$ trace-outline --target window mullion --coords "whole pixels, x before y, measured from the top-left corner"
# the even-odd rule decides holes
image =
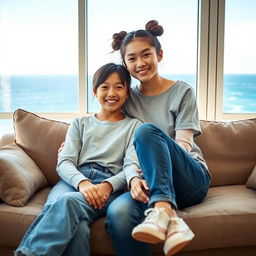
[[[216,95],[217,63],[217,57],[218,35],[218,0],[212,0],[210,1],[209,22],[209,35],[208,42],[209,40],[208,57],[209,55],[208,63],[208,81],[207,102],[207,120],[215,120],[216,118]]]
[[[87,92],[87,58],[86,54],[87,50],[87,28],[86,24],[87,16],[87,0],[78,0],[78,18],[79,40],[79,115],[81,116],[88,112],[87,105],[87,96],[86,98]]]
[[[223,114],[222,116],[223,108],[223,90],[224,82],[223,84],[224,78],[224,39],[225,19],[225,0],[221,0],[220,2],[219,0],[218,13],[218,31],[217,52],[217,64],[216,73],[217,71],[216,78],[216,119],[219,120],[223,120]]]
[[[208,48],[209,43],[208,39],[209,35],[209,10],[210,0],[200,0],[198,10],[198,64],[197,71],[198,69],[197,80],[197,95],[199,114],[200,119],[206,119],[207,115],[207,102],[208,80]]]

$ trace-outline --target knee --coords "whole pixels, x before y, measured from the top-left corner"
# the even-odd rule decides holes
[[[112,202],[108,208],[106,218],[106,223],[107,227],[110,232],[110,233],[115,232],[115,233],[130,232],[131,226],[135,216],[134,215],[134,209],[133,204],[134,200],[131,198],[130,193],[126,193],[121,196]]]
[[[111,224],[119,225],[126,222],[129,217],[130,207],[125,203],[121,201],[117,203],[113,202],[112,205],[111,203],[107,211],[107,221]]]
[[[78,204],[79,204],[79,200],[77,198],[78,193],[76,192],[67,192],[69,193],[65,193],[58,198],[54,203],[56,203],[64,206],[64,204],[67,208],[74,207]]]
[[[143,142],[148,140],[148,138],[150,138],[156,129],[158,129],[154,124],[148,123],[144,123],[138,127],[135,132],[134,138],[134,142],[136,143],[139,142]]]

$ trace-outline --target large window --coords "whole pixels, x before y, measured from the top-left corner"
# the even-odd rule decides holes
[[[115,0],[43,0],[39,1],[31,0],[0,0],[0,136],[7,131],[12,132],[12,112],[19,107],[54,119],[69,120],[79,116],[97,111],[99,108],[91,92],[92,76],[98,67],[109,61],[121,62],[119,53],[111,53],[111,39],[113,34],[122,30],[129,31],[144,28],[146,22],[151,19],[156,19],[164,28],[164,33],[159,39],[163,47],[164,57],[160,65],[160,71],[161,75],[174,79],[184,80],[195,88],[199,108],[200,118],[218,120],[250,118],[256,116],[256,21],[255,17],[256,5],[254,0],[158,0],[125,1]],[[133,86],[138,82],[133,79]]]
[[[256,113],[256,33],[256,2],[253,0],[226,0],[225,15],[225,34],[224,41],[225,39],[224,52],[224,77],[223,112],[226,113]]]
[[[144,29],[146,22],[153,19],[157,20],[164,29],[164,34],[158,38],[162,45],[164,53],[164,57],[160,65],[160,70],[161,74],[168,78],[175,80],[183,80],[196,88],[197,40],[197,22],[198,0],[184,0],[180,1],[174,0],[161,0],[157,2],[153,0],[142,1],[132,0],[128,1],[112,0],[88,0],[88,65],[89,111],[93,112],[98,109],[97,102],[92,96],[91,90],[92,78],[93,73],[102,65],[110,61],[122,63],[118,53],[111,53],[111,39],[113,34],[123,30],[128,32],[139,29]],[[137,84],[136,79],[132,83]]]
[[[63,0],[46,0],[42,1],[26,0],[0,0],[0,7],[0,112],[12,112],[18,108],[23,108],[29,111],[38,112],[74,112],[78,111],[78,7],[77,1]]]

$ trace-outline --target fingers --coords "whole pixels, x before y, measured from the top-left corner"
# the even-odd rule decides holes
[[[65,142],[62,142],[59,149],[58,148],[58,152],[59,154],[62,150],[64,146]]]
[[[147,184],[146,180],[142,179],[144,180],[141,180],[143,186],[142,190],[143,189],[147,191],[149,191],[149,188]]]
[[[133,198],[139,201],[146,203],[150,200],[149,199],[148,195],[149,189],[145,180],[139,179],[137,179],[135,183],[134,181],[131,188],[131,194]]]
[[[143,177],[144,179],[144,175],[141,169],[138,169],[137,171],[142,179]]]
[[[96,209],[101,209],[105,203],[108,198],[108,196],[104,192],[99,185],[95,185],[90,182],[91,181],[86,180],[81,182],[78,184],[79,190],[84,196],[90,205]]]
[[[100,195],[98,193],[97,189],[93,189],[95,188],[91,189],[90,189],[83,193],[85,197],[89,204],[93,206],[96,209],[101,209],[103,206],[104,201],[102,200]]]
[[[142,170],[141,169],[137,169],[137,171],[140,175],[142,172]]]

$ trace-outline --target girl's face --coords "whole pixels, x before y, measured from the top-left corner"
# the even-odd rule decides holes
[[[103,83],[99,85],[94,93],[98,100],[101,105],[101,111],[105,113],[117,113],[121,112],[121,108],[129,96],[129,92],[127,86],[128,85],[123,84],[117,72],[113,72],[115,73],[110,74],[108,78]]]
[[[148,42],[148,41],[142,38],[138,38],[129,43],[126,47],[126,49],[124,59],[127,68],[130,73],[133,77],[137,79],[141,82],[146,82],[153,78],[157,73],[158,75],[158,64],[162,59],[163,54],[161,49],[158,55],[157,55],[155,47],[151,46]]]

